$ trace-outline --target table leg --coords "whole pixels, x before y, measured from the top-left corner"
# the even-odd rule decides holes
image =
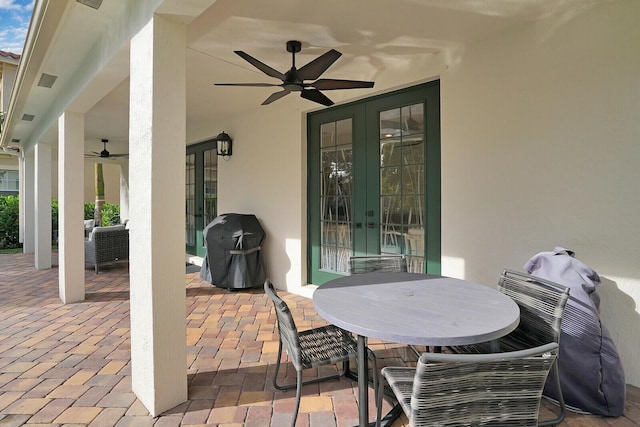
[[[359,398],[358,402],[359,414],[359,427],[365,427],[369,425],[368,402],[368,361],[366,349],[366,339],[364,336],[358,335],[357,343],[358,359],[358,390]]]
[[[357,360],[358,364],[357,373],[357,378],[355,378],[351,375],[347,374],[353,379],[357,379],[358,382],[358,395],[359,427],[375,427],[375,422],[369,423],[369,409],[368,395],[369,391],[368,366],[368,355],[366,343],[366,337],[358,335],[357,344]],[[397,403],[388,414],[383,416],[381,420],[381,427],[390,427],[396,419],[403,413],[401,406]]]

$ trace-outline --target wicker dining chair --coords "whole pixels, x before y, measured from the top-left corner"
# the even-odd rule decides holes
[[[407,272],[407,258],[403,255],[376,255],[372,256],[351,256],[349,259],[349,274],[357,274],[375,272]]]
[[[376,272],[407,272],[407,258],[403,255],[371,255],[369,256],[351,256],[349,259],[349,273],[353,275]],[[381,393],[384,389],[377,389],[376,384],[379,380],[377,369],[377,359],[374,352],[367,347],[369,360],[371,360],[374,367],[373,374],[374,389],[376,394]],[[410,350],[419,357],[420,353],[414,345],[408,345]]]
[[[275,309],[280,339],[277,360],[273,380],[273,385],[277,390],[285,391],[296,387],[296,398],[291,426],[295,426],[300,403],[302,385],[310,384],[332,379],[338,379],[347,373],[350,358],[357,358],[357,342],[349,332],[333,325],[329,325],[299,332],[297,328],[289,307],[278,295],[272,283],[267,279],[264,284],[265,292],[273,302]],[[281,362],[283,346],[297,373],[296,384],[278,385],[277,378]],[[339,362],[343,363],[343,370],[336,374],[317,378],[302,382],[302,370],[324,365],[334,364]],[[377,390],[377,377],[374,375],[374,390]],[[376,368],[374,364],[374,373]]]
[[[569,297],[569,288],[541,278],[510,270],[504,270],[498,284],[498,290],[513,299],[518,305],[520,309],[520,321],[518,326],[513,332],[493,342],[473,345],[450,347],[449,349],[456,353],[485,353],[517,351],[537,347],[551,342],[559,343],[563,313]],[[566,407],[563,397],[558,372],[558,366],[557,362],[552,366],[553,378],[553,386],[557,392],[560,411],[558,418],[540,422],[539,426],[555,426],[564,420],[566,413]]]
[[[551,367],[556,359],[558,348],[558,343],[550,343],[543,346],[512,352],[488,354],[461,354],[423,353],[415,368],[386,367],[381,370],[381,386],[386,380],[409,420],[410,427],[480,426],[521,427],[536,426],[543,387]],[[381,408],[381,394],[378,394],[377,408]]]
[[[407,258],[403,255],[374,255],[370,256],[353,256],[349,258],[349,274],[359,274],[375,272],[407,272]],[[421,353],[415,346],[409,344],[409,347],[418,358]]]

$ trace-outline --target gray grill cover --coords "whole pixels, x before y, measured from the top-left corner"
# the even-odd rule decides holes
[[[561,284],[570,288],[570,298],[566,306],[561,326],[560,346],[558,359],[561,388],[568,409],[582,411],[605,416],[620,416],[624,410],[626,388],[623,367],[615,345],[608,331],[600,321],[599,310],[599,298],[595,288],[600,282],[599,274],[575,258],[574,252],[557,246],[554,251],[538,253],[525,264],[524,268],[529,274]],[[544,395],[557,400],[555,389],[551,386],[553,379],[553,371],[547,380]]]
[[[262,286],[266,278],[261,248],[265,235],[264,231],[255,215],[228,213],[216,217],[203,231],[206,254],[200,273],[201,278],[218,287],[234,289]]]

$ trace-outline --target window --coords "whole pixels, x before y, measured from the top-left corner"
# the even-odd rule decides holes
[[[18,194],[19,190],[19,170],[0,170],[0,193],[5,194]]]

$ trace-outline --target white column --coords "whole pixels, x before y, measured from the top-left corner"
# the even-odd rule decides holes
[[[127,159],[120,164],[120,194],[120,217],[122,222],[130,218],[129,209],[129,164]]]
[[[184,247],[185,201],[186,75],[185,58],[186,35],[183,25],[157,15],[131,40],[130,69],[130,164],[135,166],[129,170],[130,198],[130,298],[132,381],[133,391],[153,416],[184,402],[187,398],[186,331],[185,321],[186,313]]]
[[[21,218],[23,222],[23,253],[35,253],[35,196],[34,191],[35,169],[35,159],[33,149],[24,153],[24,172],[21,176],[23,183],[21,196],[23,211]]]
[[[20,156],[22,157],[18,157],[19,173],[18,171],[19,203],[19,212],[18,216],[19,228],[19,242],[24,244],[24,200],[25,196],[24,185],[25,161],[24,155]]]
[[[81,301],[85,299],[84,262],[84,157],[84,113],[66,112],[58,119],[58,182],[59,276],[59,296],[63,303],[68,303]]]
[[[34,185],[35,199],[35,269],[50,269],[52,265],[52,254],[51,247],[52,243],[51,190],[51,172],[52,150],[50,145],[39,141],[35,145],[35,181]]]

